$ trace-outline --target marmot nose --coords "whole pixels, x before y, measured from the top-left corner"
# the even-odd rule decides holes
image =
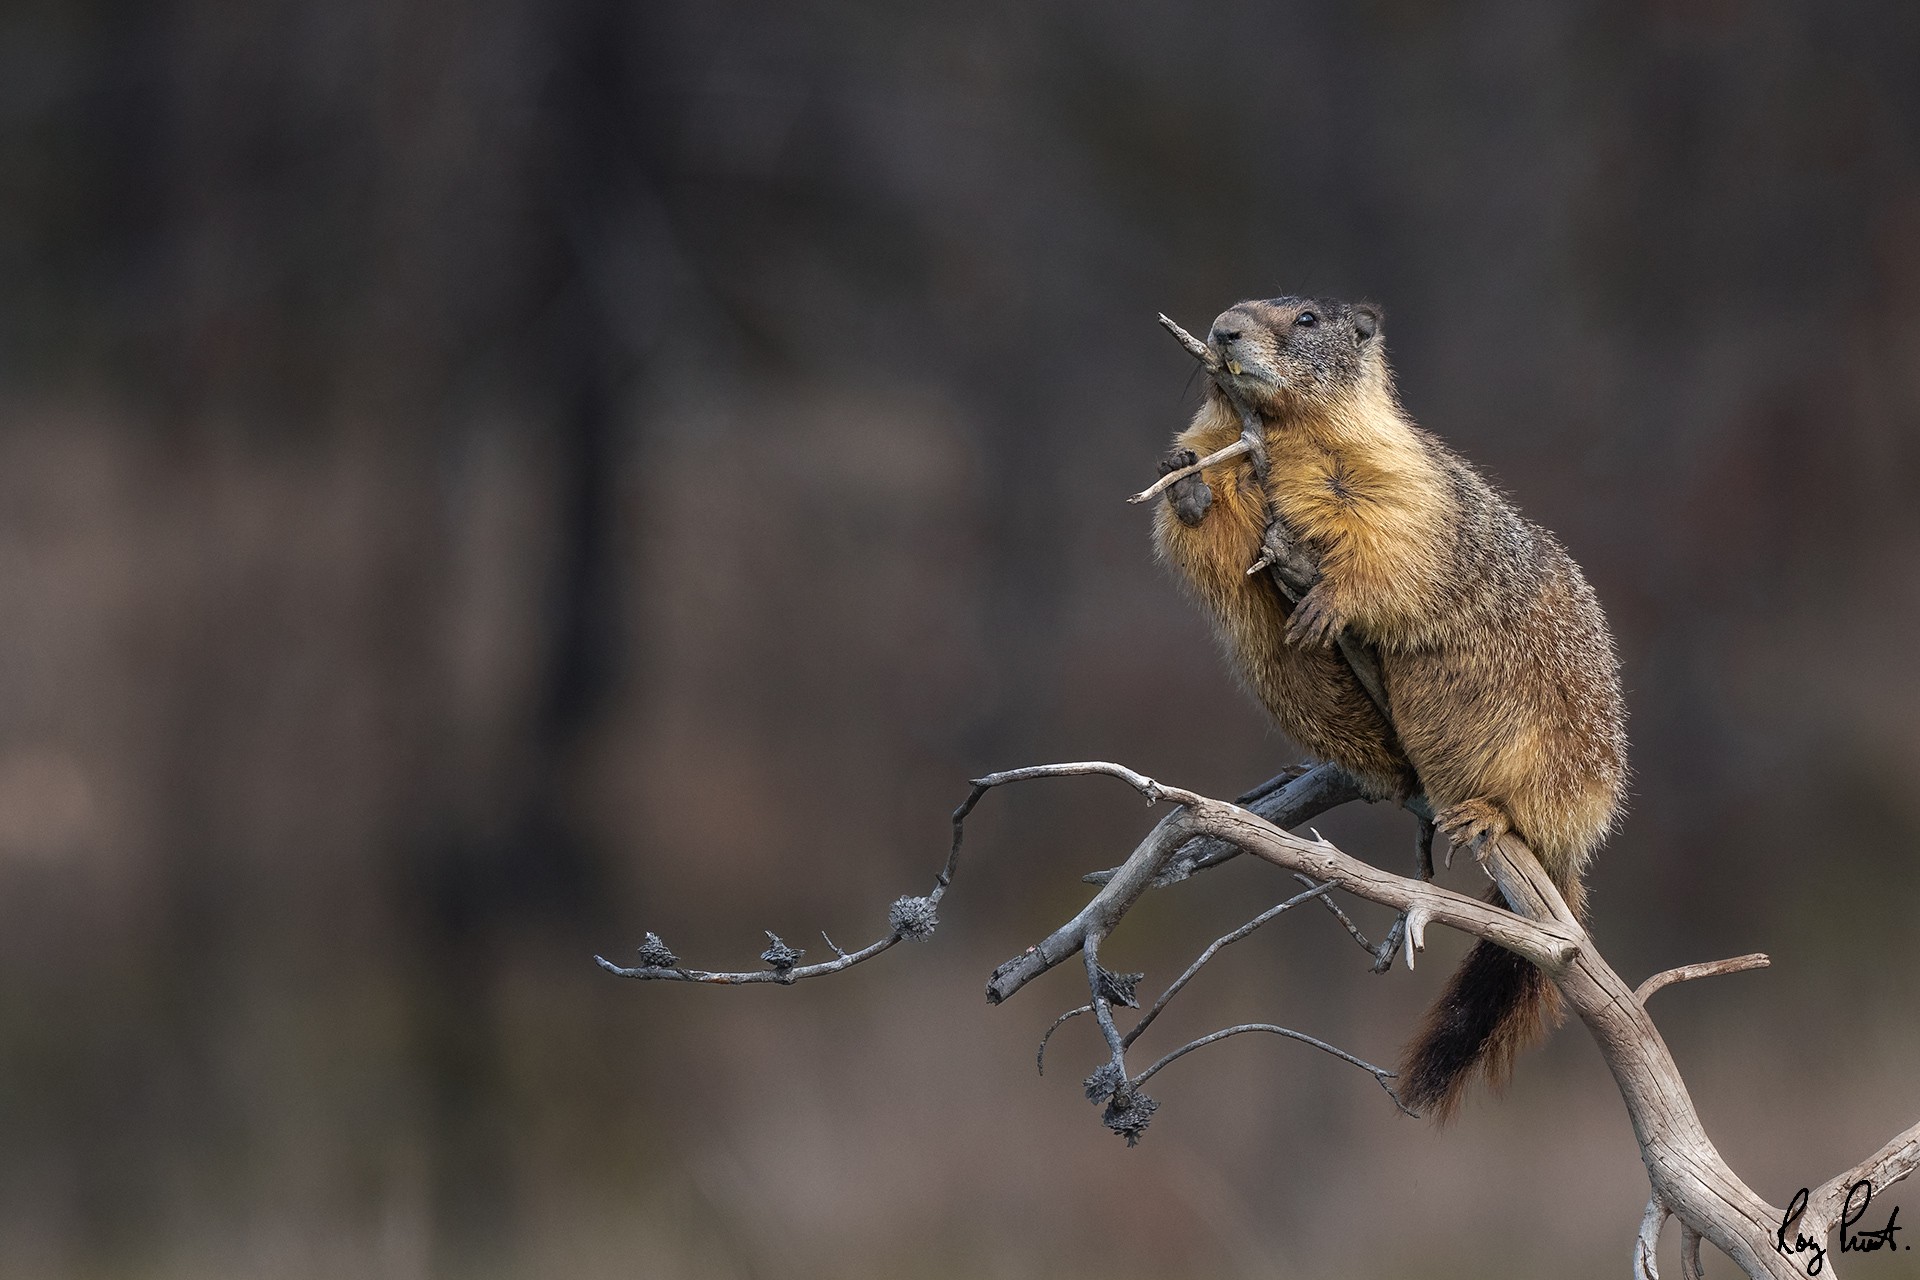
[[[1231,343],[1241,338],[1243,332],[1239,329],[1226,329],[1216,326],[1210,331],[1210,338],[1214,341],[1223,345]]]

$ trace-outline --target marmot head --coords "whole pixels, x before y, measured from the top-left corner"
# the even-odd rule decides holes
[[[1381,335],[1381,313],[1376,307],[1334,300],[1288,296],[1238,303],[1215,319],[1207,341],[1258,406],[1280,413],[1329,406],[1350,398],[1356,389],[1369,383],[1382,389],[1390,388]]]

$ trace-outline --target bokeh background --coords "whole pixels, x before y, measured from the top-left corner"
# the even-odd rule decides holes
[[[1170,1068],[1145,1142],[1127,1151],[1079,1096],[1093,1033],[1071,1023],[1037,1079],[1032,1047],[1076,987],[1063,972],[994,1010],[979,995],[988,970],[1060,921],[1152,820],[1132,794],[1101,780],[1032,785],[986,801],[937,938],[850,974],[789,990],[639,986],[596,970],[656,929],[690,964],[753,968],[769,928],[811,951],[879,935],[890,899],[928,886],[968,775],[1023,763],[1103,757],[1229,796],[1295,758],[1226,676],[1202,621],[1148,556],[1146,515],[1124,504],[1197,401],[1190,362],[1152,322],[1161,309],[1198,328],[1236,298],[1297,290],[1380,301],[1407,403],[1569,543],[1608,606],[1623,649],[1637,775],[1631,817],[1595,867],[1596,933],[1623,974],[1758,949],[1777,967],[1667,992],[1655,1007],[1721,1149],[1775,1203],[1872,1150],[1920,1113],[1920,572],[1920,6],[1831,0],[1187,5],[357,0],[127,6],[24,0],[0,23],[0,1248],[6,1277],[1080,1277],[1619,1276],[1646,1191],[1618,1096],[1578,1025],[1526,1060],[1511,1091],[1441,1130],[1400,1118],[1365,1076],[1295,1045],[1244,1037]],[[1388,1060],[1462,946],[1440,938],[1416,973],[1377,978],[1324,917],[1302,914],[1231,950],[1165,1019],[1161,1047],[1233,1020],[1278,1020]],[[1154,982],[1288,887],[1239,865],[1149,901],[1110,950]],[[1407,820],[1360,812],[1324,824],[1363,856],[1405,865]],[[1905,1257],[1853,1263],[1879,1280],[1920,1273]]]

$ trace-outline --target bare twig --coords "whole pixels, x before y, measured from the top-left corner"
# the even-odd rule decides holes
[[[1210,348],[1165,315],[1160,313],[1158,320],[1195,358],[1234,408],[1242,423],[1242,432],[1237,443],[1241,452],[1249,454],[1257,475],[1264,479],[1266,472],[1266,454],[1264,444],[1264,420],[1231,376],[1237,369],[1230,370]],[[1151,492],[1144,492],[1129,499],[1137,503],[1146,500]],[[1169,484],[1181,477],[1163,477],[1163,483]]]
[[[1673,968],[1650,976],[1635,989],[1635,998],[1644,1004],[1651,995],[1670,985],[1705,977],[1769,967],[1770,958],[1761,952],[1717,961],[1699,963]]]
[[[1047,1047],[1052,1035],[1063,1025],[1073,1018],[1093,1011],[1093,1005],[1089,1003],[1070,1010],[1059,1016],[1044,1034],[1037,1049],[1036,1058],[1037,1074],[1044,1076],[1044,1062]]]
[[[1701,1256],[1702,1236],[1690,1226],[1683,1222],[1681,1233],[1681,1270],[1682,1280],[1705,1280]]]
[[[1326,887],[1309,883],[1308,890],[1270,908],[1235,930],[1215,940],[1163,993],[1123,1038],[1123,1046],[1130,1047],[1157,1017],[1166,1006],[1221,949],[1249,936],[1263,925],[1300,903],[1322,896]]]
[[[1224,447],[1196,461],[1164,474],[1154,484],[1126,499],[1131,504],[1139,504],[1147,502],[1158,496],[1178,481],[1205,469],[1237,458],[1253,452],[1255,445],[1243,435]]]
[[[1157,316],[1158,322],[1165,328],[1210,372],[1217,368],[1219,363],[1217,356],[1209,347],[1163,313]]]
[[[1658,1242],[1661,1231],[1670,1213],[1658,1197],[1650,1197],[1635,1244],[1634,1273],[1636,1280],[1658,1280],[1657,1257]]]
[[[1315,888],[1315,894],[1328,911],[1360,947],[1378,960],[1381,948],[1371,943],[1351,918],[1326,891],[1326,885]],[[1315,883],[1312,877],[1297,872],[1292,878],[1301,883],[1312,887]],[[1393,946],[1397,948],[1398,942],[1394,941]]]
[[[896,935],[889,935],[853,953],[841,953],[836,960],[803,966],[796,965],[741,972],[718,972],[678,967],[642,966],[622,967],[599,955],[594,956],[595,962],[610,973],[623,977],[645,980],[674,981],[727,985],[762,983],[790,984],[799,981],[841,971],[871,959],[889,949],[901,939]]]
[[[1099,946],[1104,934],[1094,931],[1086,938],[1083,948],[1083,956],[1091,997],[1091,1002],[1095,1018],[1108,1045],[1116,1078],[1124,1080],[1126,1076],[1124,1057],[1125,1046],[1112,1016],[1111,1003],[1107,995],[1098,958]]]
[[[1296,1040],[1310,1045],[1372,1074],[1400,1111],[1415,1119],[1419,1115],[1405,1106],[1388,1082],[1397,1078],[1395,1073],[1371,1064],[1356,1056],[1307,1034],[1287,1028],[1269,1024],[1244,1024],[1220,1030],[1199,1038],[1167,1054],[1130,1081],[1136,1089],[1169,1064],[1190,1052],[1233,1036],[1250,1032],[1269,1033]]]
[[[774,983],[785,985],[850,969],[885,952],[901,941],[921,941],[931,936],[937,926],[937,907],[957,872],[965,818],[989,788],[976,782],[967,799],[953,812],[950,854],[936,877],[934,888],[924,897],[901,897],[889,908],[889,934],[850,954],[820,932],[837,959],[805,966],[790,963],[773,964],[779,944],[765,956],[771,966],[764,970],[736,972],[698,970],[680,966],[654,935],[648,934],[648,946],[641,949],[643,964],[631,967],[618,965],[597,954],[594,962],[613,975],[641,980],[690,982],[719,985]]]

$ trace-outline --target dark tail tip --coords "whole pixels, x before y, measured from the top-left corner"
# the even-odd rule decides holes
[[[1501,1087],[1510,1075],[1515,1057],[1562,1017],[1559,992],[1531,962],[1495,944],[1480,940],[1474,945],[1427,1016],[1403,1060],[1397,1090],[1403,1104],[1442,1123],[1451,1117],[1477,1069],[1484,1072],[1492,1086]]]

